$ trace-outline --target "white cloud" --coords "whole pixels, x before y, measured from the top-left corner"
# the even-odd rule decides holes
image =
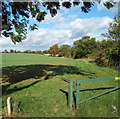
[[[48,24],[54,23],[56,28],[62,29],[63,28],[67,27],[65,23],[67,22],[67,19],[61,15],[64,15],[61,13],[57,13],[57,16],[56,14],[53,18],[50,14],[46,15],[44,22],[43,20],[43,23]]]
[[[3,48],[6,49],[12,45],[14,43],[12,43],[10,38],[7,37],[7,38],[3,36],[1,37],[0,38],[0,50],[1,52]]]
[[[64,44],[68,44],[70,43],[69,39],[70,40],[71,35],[69,31],[70,30],[58,30],[42,29],[37,30],[39,31],[35,31],[28,33],[27,38],[28,39],[23,40],[22,43],[18,43],[15,45],[13,44],[9,38],[0,38],[0,44],[2,44],[2,50],[6,49],[9,50],[11,49],[24,51],[25,50],[48,50],[50,46],[55,45],[53,44],[58,44],[60,46]]]
[[[46,22],[48,21],[55,22],[59,22],[60,25],[62,25],[62,23],[60,23],[60,20],[64,21],[63,24],[64,25],[60,27],[64,29],[62,29],[56,30],[55,28],[51,30],[51,29],[40,28],[40,29],[33,31],[29,33],[28,32],[27,38],[25,41],[24,39],[22,43],[18,43],[15,45],[11,42],[10,38],[6,38],[4,37],[0,38],[0,44],[2,44],[2,50],[6,49],[9,50],[11,49],[24,51],[25,50],[48,50],[50,46],[51,46],[57,43],[60,46],[64,44],[67,44],[72,46],[73,42],[78,39],[85,35],[89,35],[92,37],[96,37],[97,39],[101,39],[99,34],[106,30],[109,25],[109,21],[110,22],[114,19],[112,19],[108,17],[104,17],[100,18],[98,17],[96,18],[92,17],[94,18],[81,19],[77,19],[72,22],[68,24],[66,23],[70,29],[65,30],[64,27],[65,23],[65,19],[66,18],[62,19],[63,16],[61,14],[57,14],[59,15],[55,18],[52,18],[55,20],[51,21],[53,20],[49,17],[47,18]],[[74,18],[77,16],[68,16]]]
[[[97,5],[98,11],[104,10],[108,10],[107,9],[103,4],[103,2],[101,2],[101,3]]]
[[[69,40],[70,35],[69,30],[56,30],[44,29],[40,29],[37,31],[29,34],[28,36],[29,42],[28,40],[29,44],[34,44],[39,45],[44,49],[45,48],[46,49],[47,48],[48,49],[51,45],[56,44],[56,43],[60,45]],[[32,39],[31,41],[29,40]]]
[[[60,29],[69,28],[69,23],[73,20],[77,18],[79,16],[76,14],[71,14],[73,15],[70,14],[69,16],[68,12],[69,10],[62,8],[63,12],[61,13],[56,13],[58,14],[53,17],[52,17],[50,13],[45,16],[45,20],[41,23],[50,24],[52,24],[53,23],[55,28]]]
[[[95,17],[97,18],[92,17],[94,18],[84,19],[77,19],[73,22],[70,24],[71,33],[72,35],[71,34],[71,39],[76,38],[81,36],[81,37],[89,33],[95,32],[99,32],[105,29],[110,25],[108,24],[114,20],[108,17],[101,17],[103,18]]]

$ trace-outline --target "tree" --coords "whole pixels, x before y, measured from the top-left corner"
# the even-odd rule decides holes
[[[6,49],[2,52],[5,53],[9,53]]]
[[[120,16],[115,16],[114,19],[114,21],[110,23],[110,25],[108,29],[108,33],[103,33],[100,35],[104,35],[102,36],[109,38],[107,39],[117,40],[115,41],[120,41]]]
[[[35,51],[36,54],[42,54],[42,51]]]
[[[74,40],[74,45],[73,45],[75,49],[76,50],[72,52],[74,52],[74,57],[72,58],[80,58],[85,57],[89,54],[92,54],[96,49],[97,51],[99,47],[95,39],[96,38],[90,38],[90,36],[83,36],[85,37],[81,37],[83,38],[75,41]]]
[[[64,56],[68,58],[72,57],[71,56],[71,46],[67,45],[62,45],[59,49],[59,51],[58,55],[62,57],[63,56]]]
[[[47,54],[48,52],[49,51],[45,50],[44,49],[43,54]]]
[[[31,50],[25,50],[24,53],[31,53]]]
[[[10,53],[14,53],[14,50],[10,49]]]
[[[120,44],[120,24],[119,26],[120,20],[120,16],[115,16],[114,21],[110,23],[110,25],[108,29],[108,33],[103,33],[102,35],[108,38],[108,40],[105,40],[101,42],[102,45],[100,46],[104,47],[104,52],[100,55],[102,56],[100,56],[95,60],[99,60],[98,61],[98,62],[101,66],[101,62],[99,62],[100,61],[104,62],[103,63],[102,65],[104,66],[104,63],[106,61],[108,62],[106,63],[110,66],[118,66],[118,68],[120,64],[119,60],[120,62],[120,46],[119,48]]]
[[[32,1],[34,2],[2,2],[2,34],[6,37],[10,37],[11,39],[14,43],[19,42],[20,42],[26,38],[26,35],[28,31],[28,29],[31,30],[39,29],[38,28],[37,24],[29,24],[29,18],[31,17],[36,19],[36,21],[41,22],[45,17],[48,12],[48,10],[53,18],[57,13],[57,12],[60,8],[60,1],[58,0],[51,2],[35,2],[35,0]],[[74,0],[73,2],[67,1],[62,1],[62,6],[68,8],[69,8],[73,5],[77,5],[81,4],[81,10],[86,13],[88,13],[89,12],[91,7],[96,3],[94,2],[81,2],[78,0]],[[115,5],[115,2],[107,2],[103,4],[109,9]],[[44,7],[42,11],[41,6],[43,6]],[[99,0],[98,1],[100,4]]]
[[[22,53],[22,51],[17,51],[17,53]]]
[[[48,53],[49,53],[54,56],[58,53],[58,44],[54,44],[56,45],[51,46],[49,50],[48,49]]]

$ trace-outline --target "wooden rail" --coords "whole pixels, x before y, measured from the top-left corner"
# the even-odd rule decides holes
[[[67,79],[63,77],[60,79],[66,82],[70,83],[71,80],[69,79]],[[74,80],[73,82],[73,87],[76,86],[77,86],[77,84]],[[80,84],[79,83],[79,85],[80,85]]]

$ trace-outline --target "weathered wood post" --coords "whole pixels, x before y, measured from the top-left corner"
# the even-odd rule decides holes
[[[11,97],[8,97],[7,99],[7,103],[8,113],[9,116],[12,112],[12,102]]]
[[[76,91],[76,107],[78,110],[79,106],[79,89],[80,91],[79,84],[79,80],[77,80],[77,84]]]
[[[74,81],[70,80],[69,85],[68,98],[68,105],[71,110],[72,110],[72,106],[73,98],[73,82]]]

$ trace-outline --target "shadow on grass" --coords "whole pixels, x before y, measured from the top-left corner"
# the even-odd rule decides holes
[[[74,105],[73,103],[73,108],[76,108],[76,97],[74,91],[73,93],[73,99]],[[68,92],[65,91],[61,89],[59,90],[64,93],[66,97],[67,103],[67,107],[68,105]]]
[[[86,72],[84,71],[79,68],[72,66],[56,65],[45,65],[39,64],[41,65],[31,65],[15,66],[3,67],[2,70],[2,81],[5,82],[9,82],[11,84],[19,82],[25,80],[32,78],[35,78],[36,79],[44,77],[45,81],[46,80],[52,77],[57,75],[61,75],[61,76],[67,73],[68,74],[73,74],[86,75],[88,76],[92,74],[88,72]]]
[[[68,74],[76,74],[89,76],[94,74],[87,72],[86,72],[77,67],[72,66],[58,65],[46,65],[41,64],[37,65],[27,65],[17,66],[13,66],[3,67],[2,70],[2,80],[3,84],[5,82],[9,82],[9,85],[4,85],[2,86],[3,92],[4,95],[4,91],[5,92],[9,94],[13,92],[18,91],[36,84],[36,83],[40,81],[41,80],[38,80],[31,84],[27,86],[24,86],[20,88],[15,87],[17,88],[7,90],[8,87],[12,84],[22,81],[32,79],[30,78],[37,79],[41,79],[41,78],[45,80],[47,80],[53,77],[54,76],[58,75],[61,76],[67,73]]]
[[[18,88],[15,86],[14,88],[10,89],[7,90],[7,89],[10,85],[11,84],[5,85],[3,85],[2,88],[2,95],[5,95],[10,94],[14,92],[22,90],[26,88],[30,88],[28,87],[32,86],[41,81],[42,80],[37,80],[39,81],[36,81],[26,86],[25,86]]]
[[[97,64],[96,61],[92,60],[93,61],[89,61],[89,63],[93,63]]]

